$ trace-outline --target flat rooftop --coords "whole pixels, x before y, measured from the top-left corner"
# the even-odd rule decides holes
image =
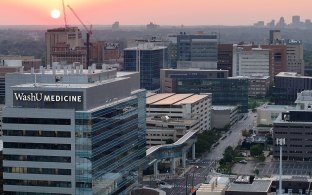
[[[168,71],[183,72],[190,72],[194,71],[205,72],[228,72],[228,70],[223,70],[209,69],[205,69],[193,68],[190,68],[186,69],[161,69],[164,70]]]
[[[201,95],[193,94],[183,94],[165,93],[159,94],[147,93],[146,98],[146,104],[149,105],[178,105],[189,104],[194,103],[203,99],[209,96],[210,95],[211,97],[211,94],[199,94]]]
[[[174,93],[170,93],[154,94],[149,93],[146,95],[150,95],[146,98],[146,104],[151,104],[158,101],[162,100],[173,95],[174,95]]]
[[[276,112],[281,111],[295,110],[296,109],[295,106],[283,105],[263,105],[263,106],[256,108],[259,110],[274,111]]]
[[[308,78],[312,79],[312,77],[308,76],[303,76],[295,72],[280,72],[280,73],[275,76],[278,77],[287,77],[302,78]]]
[[[112,83],[118,81],[123,80],[128,78],[124,77],[120,77],[118,78],[114,78],[96,82],[92,83],[78,84],[71,84],[53,83],[34,83],[22,84],[13,86],[11,87],[28,88],[34,88],[38,89],[42,88],[42,89],[46,88],[50,88],[71,89],[81,89],[88,88],[104,84]]]
[[[194,94],[176,94],[171,96],[170,96],[157,102],[152,103],[152,105],[172,105],[178,103],[178,102],[183,100],[193,95]]]
[[[131,47],[123,49],[125,50],[159,50],[167,48],[166,46],[161,46],[155,45],[148,43],[146,44],[140,44],[136,47]]]
[[[232,182],[226,191],[244,192],[268,192],[272,182],[271,180],[254,180],[252,184],[233,183]]]
[[[201,100],[202,99],[206,98],[208,95],[208,94],[206,95],[194,95],[187,97],[187,98],[180,101],[174,104],[175,105],[190,104]]]

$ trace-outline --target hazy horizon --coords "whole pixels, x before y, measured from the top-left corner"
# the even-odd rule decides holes
[[[292,15],[300,15],[303,22],[306,19],[312,19],[312,13],[310,12],[311,0],[299,0],[295,1],[289,0],[263,0],[259,1],[241,0],[217,0],[159,0],[155,1],[137,0],[91,0],[87,1],[81,0],[64,0],[66,5],[70,5],[76,12],[85,24],[102,25],[110,25],[116,21],[120,21],[120,25],[145,25],[151,22],[161,25],[170,26],[178,26],[182,25],[189,26],[199,26],[197,25],[211,26],[219,25],[226,26],[251,25],[258,21],[263,21],[267,23],[273,19],[277,22],[282,15],[285,19],[286,23],[290,24]],[[0,25],[48,25],[63,26],[64,23],[61,0],[48,1],[36,0],[12,0],[2,2],[2,10],[0,14]],[[66,12],[68,24],[73,25],[80,24],[72,12],[67,7]],[[61,11],[61,17],[57,19],[53,19],[50,15],[50,10],[57,9]]]

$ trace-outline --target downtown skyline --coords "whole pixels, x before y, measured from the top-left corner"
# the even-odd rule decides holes
[[[150,22],[161,25],[225,25],[229,26],[242,25],[251,25],[256,21],[264,21],[268,22],[273,19],[277,20],[283,15],[286,22],[290,24],[292,15],[300,15],[302,20],[308,19],[312,18],[309,8],[312,3],[308,0],[299,0],[295,2],[290,0],[276,0],[273,2],[269,0],[256,1],[240,0],[235,1],[223,0],[216,1],[208,0],[172,0],[168,1],[162,0],[155,1],[133,0],[92,0],[88,1],[80,0],[65,0],[65,6],[70,5],[76,11],[79,16],[86,24],[101,25],[109,25],[117,21],[122,25],[144,25]],[[64,25],[64,23],[61,0],[50,0],[49,2],[37,0],[12,0],[2,2],[2,10],[0,14],[0,25]],[[66,9],[68,24],[73,25],[80,24],[70,10]],[[61,11],[61,17],[57,19],[53,19],[49,14],[53,9],[57,9]]]

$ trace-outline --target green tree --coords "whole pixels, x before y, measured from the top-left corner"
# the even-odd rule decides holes
[[[258,158],[259,161],[264,162],[266,158],[265,157],[263,153],[259,155]]]
[[[234,160],[235,154],[235,153],[233,149],[231,146],[228,146],[225,150],[223,154],[223,158],[225,162],[232,162]]]
[[[250,149],[250,152],[251,156],[256,157],[262,155],[263,155],[263,146],[259,144],[255,144],[257,145],[252,145]]]

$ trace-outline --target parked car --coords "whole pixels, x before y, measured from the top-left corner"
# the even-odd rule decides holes
[[[240,160],[239,163],[243,164],[247,164],[247,161],[245,160]]]

